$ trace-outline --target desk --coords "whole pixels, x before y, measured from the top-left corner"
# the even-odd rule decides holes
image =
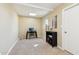
[[[34,33],[37,39],[37,31],[27,31],[26,35],[26,39],[28,39],[28,34],[30,33]]]

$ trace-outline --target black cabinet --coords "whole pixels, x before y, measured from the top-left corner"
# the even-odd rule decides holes
[[[57,46],[57,32],[46,31],[46,42],[49,43],[52,47]]]

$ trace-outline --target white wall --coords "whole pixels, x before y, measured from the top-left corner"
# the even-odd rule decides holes
[[[47,19],[46,17],[42,19],[42,37],[45,42],[46,39],[46,25],[48,25],[48,17]]]
[[[18,19],[17,15],[14,11],[12,6],[8,4],[0,4],[0,51],[2,54],[6,54],[9,50],[12,45],[18,38]]]

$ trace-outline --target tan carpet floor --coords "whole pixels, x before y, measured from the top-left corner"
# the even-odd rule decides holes
[[[19,40],[15,46],[14,47],[9,54],[10,55],[69,55],[69,53],[67,53],[67,52],[62,50],[57,47],[53,47],[53,48],[47,43],[41,39],[26,39],[28,40],[25,39],[23,40]]]

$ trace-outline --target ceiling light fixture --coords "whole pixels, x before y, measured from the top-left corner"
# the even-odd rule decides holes
[[[29,13],[30,16],[36,16],[36,14],[34,13]]]

